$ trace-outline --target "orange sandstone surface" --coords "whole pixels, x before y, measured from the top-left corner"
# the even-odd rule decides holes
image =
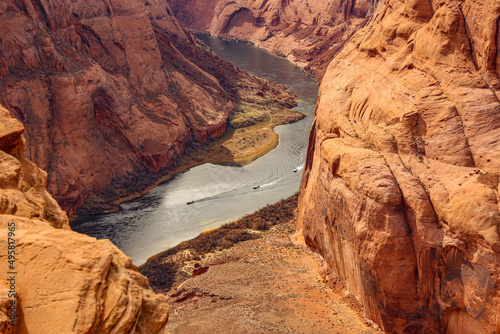
[[[368,316],[388,333],[494,333],[500,331],[500,245],[499,224],[500,126],[498,28],[500,4],[492,1],[426,0],[388,0],[379,5],[370,24],[357,32],[341,53],[330,64],[322,82],[300,190],[298,226],[308,245],[323,255],[330,268],[364,306]]]
[[[169,307],[166,296],[155,294],[149,287],[147,279],[139,273],[129,258],[107,240],[99,240],[69,230],[68,218],[46,190],[47,174],[23,156],[25,147],[22,135],[24,129],[22,123],[14,119],[6,109],[0,106],[0,248],[0,277],[2,281],[0,288],[0,333],[7,333],[145,333],[163,333],[169,313]],[[15,244],[14,262],[8,256],[8,246]],[[9,325],[11,312],[16,314],[15,325]],[[15,290],[15,298],[10,298],[11,292]],[[14,275],[16,279],[8,281]],[[14,310],[10,308],[14,301]]]

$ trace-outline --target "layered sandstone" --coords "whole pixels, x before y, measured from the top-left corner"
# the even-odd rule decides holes
[[[149,287],[147,279],[138,273],[131,260],[107,240],[98,240],[70,231],[68,224],[68,218],[45,189],[47,175],[32,162],[23,157],[24,145],[22,124],[11,116],[7,110],[0,106],[0,246],[0,265],[2,284],[0,288],[0,333],[162,333],[167,320],[169,309],[166,296],[154,294]],[[14,250],[14,258],[8,258],[8,249]],[[8,297],[15,290],[15,298]],[[15,320],[9,316],[16,314]],[[15,324],[8,324],[13,320]]]
[[[312,129],[301,187],[298,223],[307,243],[323,255],[334,272],[365,307],[367,315],[387,332],[432,333],[493,333],[499,330],[500,243],[499,226],[500,126],[498,28],[500,6],[497,2],[460,0],[389,0],[380,5],[369,25],[358,32],[329,66],[321,87],[315,122]]]
[[[141,171],[157,172],[170,166],[191,141],[205,142],[210,136],[219,136],[225,131],[228,115],[233,106],[218,80],[195,65],[179,52],[171,42],[172,37],[195,49],[193,38],[177,23],[165,0],[147,1],[68,1],[55,0],[43,1],[9,0],[0,3],[0,100],[26,127],[27,157],[49,173],[48,189],[70,214],[90,196],[101,193],[115,179]]]
[[[377,6],[378,0],[363,0],[359,1],[347,0],[333,0],[325,1],[311,0],[307,1],[295,0],[286,1],[276,0],[168,0],[175,15],[183,25],[197,30],[206,31],[216,36],[228,37],[251,42],[260,47],[265,48],[296,63],[317,79],[322,77],[331,59],[342,49],[346,42],[360,27],[364,25]]]

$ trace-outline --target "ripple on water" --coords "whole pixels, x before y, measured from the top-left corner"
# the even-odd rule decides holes
[[[122,204],[118,212],[92,217],[74,224],[73,229],[100,239],[108,238],[133,259],[134,264],[142,264],[148,257],[174,246],[182,241],[192,238],[204,231],[214,228],[290,196],[298,191],[306,153],[309,131],[312,123],[318,90],[316,83],[311,79],[306,77],[303,71],[290,62],[272,55],[266,51],[247,44],[223,41],[207,36],[200,37],[223,59],[250,73],[285,85],[300,98],[298,105],[295,109],[308,115],[303,120],[293,124],[277,126],[275,130],[280,136],[279,145],[266,155],[243,167],[235,167],[206,164],[194,168],[157,187],[142,197]],[[252,189],[259,184],[260,189]],[[187,205],[191,200],[196,203]]]

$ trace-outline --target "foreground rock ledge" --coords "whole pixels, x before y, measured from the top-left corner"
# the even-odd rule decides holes
[[[22,156],[25,147],[22,135],[24,129],[21,123],[10,116],[9,112],[0,106],[0,249],[0,267],[2,284],[0,288],[0,333],[155,333],[163,332],[168,316],[169,308],[166,296],[155,294],[149,287],[147,279],[139,273],[129,258],[107,240],[100,240],[76,233],[69,229],[67,216],[45,189],[48,175]],[[9,268],[8,253],[8,231],[15,232],[11,237],[16,243],[14,268]],[[6,282],[12,275],[8,272],[15,272],[15,299],[8,299],[11,286]],[[12,326],[9,318],[11,301],[15,301],[16,325]]]
[[[493,333],[499,330],[500,243],[499,228],[500,119],[498,42],[496,36],[500,5],[490,1],[401,1],[389,0],[380,5],[370,25],[359,31],[330,65],[322,83],[315,122],[312,128],[299,199],[298,228],[302,230],[308,244],[323,255],[331,268],[365,307],[368,315],[388,333]]]

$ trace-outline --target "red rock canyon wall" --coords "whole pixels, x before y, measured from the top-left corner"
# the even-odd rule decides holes
[[[306,1],[298,0],[191,0],[168,0],[175,15],[184,26],[203,31],[207,31],[216,36],[227,36],[251,42],[287,58],[301,66],[315,78],[320,79],[323,75],[330,61],[342,48],[355,31],[365,24],[377,5],[378,0],[331,0],[327,1],[311,0]]]
[[[49,0],[45,1],[8,0],[0,2],[0,102],[26,126],[27,156],[49,173],[48,188],[63,208],[71,214],[91,195],[98,194],[109,185],[111,180],[141,170],[159,171],[171,165],[183,152],[187,144],[193,140],[204,142],[208,137],[221,135],[225,130],[228,114],[233,107],[217,79],[200,69],[182,55],[171,42],[171,38],[196,48],[191,36],[180,26],[164,0],[145,1],[141,0],[74,1]]]
[[[380,4],[370,24],[358,32],[329,66],[322,83],[300,191],[298,229],[302,231],[308,244],[323,255],[334,272],[365,307],[367,315],[388,333],[494,333],[500,331],[500,240],[499,229],[500,121],[499,2],[483,0],[388,0]]]

